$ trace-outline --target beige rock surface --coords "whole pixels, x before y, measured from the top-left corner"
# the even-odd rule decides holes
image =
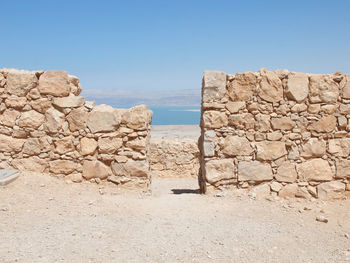
[[[70,92],[70,88],[68,75],[67,73],[63,71],[58,71],[51,70],[44,72],[40,77],[39,82],[38,89],[40,93],[46,95],[50,95],[59,97],[63,97],[68,96]]]
[[[303,181],[328,181],[332,180],[333,174],[330,167],[328,162],[325,160],[319,158],[315,158],[299,164],[297,165],[298,177]]]
[[[272,171],[270,165],[265,163],[262,163],[258,161],[252,161],[250,162],[246,161],[242,161],[238,163],[238,180],[241,181],[265,181],[272,180],[273,178]]]

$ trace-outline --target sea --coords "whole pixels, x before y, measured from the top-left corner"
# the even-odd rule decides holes
[[[200,121],[200,106],[148,106],[153,112],[152,125],[199,125]],[[123,106],[117,105],[110,105],[118,108],[128,108],[133,107],[128,105]]]

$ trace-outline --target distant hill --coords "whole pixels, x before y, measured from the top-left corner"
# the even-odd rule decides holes
[[[199,106],[201,102],[201,91],[196,89],[197,90],[191,90],[165,91],[147,91],[149,92],[141,91],[111,90],[84,90],[82,94],[87,100],[94,100],[98,104],[108,104],[116,107],[119,106],[131,106],[135,105],[144,104],[151,106]]]

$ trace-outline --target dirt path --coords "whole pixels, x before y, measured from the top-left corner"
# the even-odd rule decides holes
[[[0,254],[1,262],[344,262],[350,259],[350,219],[349,201],[323,203],[319,202],[293,201],[258,201],[239,196],[225,197],[201,196],[194,193],[197,186],[196,181],[187,179],[157,180],[153,181],[153,195],[120,192],[110,185],[78,184],[68,184],[63,181],[46,175],[29,174],[20,177],[15,183],[0,189]],[[318,214],[322,214],[330,220],[327,224],[314,221]]]

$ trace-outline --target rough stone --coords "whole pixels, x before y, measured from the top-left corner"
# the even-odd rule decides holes
[[[68,136],[61,139],[56,140],[55,143],[55,151],[60,154],[63,154],[74,151],[75,149],[73,142],[73,138],[72,136]]]
[[[307,98],[309,90],[308,89],[308,78],[307,74],[301,73],[290,73],[288,76],[287,84],[286,89],[286,96],[290,99],[297,101],[298,103],[302,102]]]
[[[57,97],[64,97],[69,95],[70,91],[70,85],[68,75],[67,73],[63,71],[58,71],[50,70],[45,72],[40,76],[39,81],[38,89],[41,94],[47,95],[51,95]]]
[[[25,158],[21,158],[12,160],[11,165],[15,168],[21,171],[27,171],[36,172],[40,172],[40,173],[44,172],[48,165],[47,161],[43,160],[36,156],[31,156],[33,157]]]
[[[237,129],[244,129],[248,130],[250,129],[254,129],[255,121],[254,117],[252,114],[248,113],[244,113],[240,114],[235,114],[230,116],[228,120],[228,124],[231,126],[235,127]]]
[[[204,127],[209,128],[220,128],[224,126],[227,126],[228,122],[228,120],[226,115],[224,112],[214,111],[205,111],[203,117],[203,121]]]
[[[297,178],[297,174],[295,164],[288,162],[284,162],[284,163],[280,165],[277,169],[277,172],[275,176],[276,180],[280,182],[284,182],[291,183],[295,182]]]
[[[317,188],[318,198],[322,200],[342,199],[344,197],[345,185],[344,183],[337,181],[332,181],[330,182],[322,183],[317,186]]]
[[[96,160],[85,160],[83,163],[83,177],[88,180],[89,180],[93,178],[98,178],[102,180],[107,178],[111,173],[110,168],[101,162]]]
[[[261,69],[260,72],[261,77],[259,93],[257,94],[264,100],[270,102],[278,102],[282,100],[283,100],[283,89],[282,82],[279,78],[275,72],[269,71],[265,69]]]
[[[7,109],[0,115],[0,120],[2,124],[9,127],[13,127],[15,125],[16,121],[16,119],[20,116],[20,112],[19,112],[15,110]]]
[[[272,118],[271,121],[272,128],[276,130],[291,130],[295,127],[296,123],[289,117],[282,117],[280,118]]]
[[[256,121],[255,125],[255,129],[256,131],[265,132],[269,131],[271,127],[270,126],[270,117],[269,115],[261,114],[257,114],[255,117]]]
[[[240,161],[238,164],[238,180],[241,181],[265,181],[272,180],[273,178],[272,171],[270,165],[266,163],[262,163],[258,161]]]
[[[231,101],[227,102],[225,106],[226,106],[226,108],[231,114],[236,113],[237,113],[241,110],[245,108],[245,102],[243,101],[236,101],[234,102]]]
[[[45,120],[45,116],[42,114],[41,114],[34,110],[29,110],[31,111],[24,112],[20,115],[18,123],[19,127],[30,128],[36,129],[40,127],[44,122]]]
[[[43,152],[47,152],[51,150],[51,146],[49,142],[47,137],[41,137],[39,138],[30,138],[26,139],[23,148],[23,153],[29,155],[38,155]]]
[[[346,74],[340,84],[341,89],[342,93],[342,97],[346,99],[350,99],[350,76],[348,73],[347,76]]]
[[[297,166],[298,176],[300,180],[305,181],[328,181],[332,180],[333,174],[329,164],[327,161],[319,158],[315,158],[299,164]]]
[[[205,168],[205,175],[208,182],[212,184],[225,179],[229,179],[236,178],[234,171],[234,164],[232,159],[223,159],[221,160],[211,160],[206,163]]]
[[[30,106],[35,110],[39,112],[44,114],[52,105],[50,100],[46,98],[40,98],[42,99],[35,100],[30,102]]]
[[[336,103],[338,99],[339,95],[339,85],[328,75],[318,75],[314,74],[310,76],[310,101],[313,103],[323,102],[326,103]]]
[[[53,108],[49,108],[45,113],[45,125],[44,123],[45,128],[48,132],[55,133],[57,133],[62,127],[62,123],[63,125],[65,115],[59,111]]]
[[[106,137],[102,138],[99,138],[98,143],[99,152],[102,153],[108,153],[112,154],[116,152],[119,148],[121,148],[123,144],[123,142],[122,138],[112,137]],[[144,147],[146,147],[145,144]]]
[[[77,164],[75,162],[68,160],[55,160],[49,162],[49,171],[55,174],[65,174],[65,175],[73,173],[77,168]]]
[[[21,139],[16,139],[6,135],[0,134],[0,152],[17,152],[21,151],[25,140]]]
[[[224,95],[226,91],[226,75],[224,72],[216,71],[205,71],[203,77],[202,83],[203,95],[203,102],[211,102],[220,101],[221,99]]]
[[[322,140],[320,140],[316,138],[310,138],[303,146],[303,151],[301,152],[301,156],[305,158],[317,157],[321,157],[326,154],[326,142]]]
[[[80,140],[80,153],[85,156],[86,155],[93,155],[95,152],[97,148],[98,144],[96,140],[92,138],[87,138],[85,137]]]
[[[10,94],[18,96],[24,96],[33,88],[37,85],[38,81],[38,79],[35,73],[36,72],[31,71],[12,69],[6,69],[5,71],[7,72],[6,87],[5,91]]]
[[[203,152],[204,156],[208,157],[216,155],[215,154],[215,149],[217,142],[217,138],[215,132],[216,131],[211,130],[204,132],[203,147]]]
[[[350,154],[350,138],[341,138],[337,139],[330,139],[329,141],[328,148],[328,152],[333,155],[341,157],[348,157]]]
[[[150,111],[146,105],[140,105],[130,109],[123,114],[122,119],[123,123],[125,123],[128,128],[139,130],[146,130],[149,124],[152,120],[152,111]]]
[[[254,150],[251,146],[249,141],[244,137],[234,136],[227,136],[224,140],[222,147],[222,151],[225,155],[229,156],[246,155],[251,155],[254,151]]]
[[[60,98],[54,98],[53,101],[53,105],[59,108],[75,108],[83,106],[85,102],[85,100],[84,98],[80,96],[70,95],[71,96]]]
[[[286,147],[284,142],[276,141],[265,141],[261,142],[257,142],[256,144],[257,148],[257,154],[256,156],[257,160],[268,161],[275,160],[283,156],[287,155]]]
[[[336,178],[349,178],[350,176],[350,160],[346,159],[337,159],[336,162]]]
[[[147,162],[143,161],[136,161],[130,160],[125,163],[118,163],[116,162],[112,163],[112,169],[113,173],[117,176],[136,177],[148,177],[149,171],[149,166]]]
[[[83,108],[76,108],[78,109],[73,109],[67,116],[67,120],[69,124],[69,127],[70,131],[75,132],[73,131],[85,130],[87,121],[89,116],[87,111]]]
[[[8,108],[21,109],[26,105],[27,101],[26,97],[19,97],[12,95],[6,99],[5,102],[5,103]]]
[[[121,122],[121,116],[117,110],[110,106],[103,104],[98,106],[97,106],[90,112],[88,117],[87,126],[91,131],[92,133],[103,132],[108,132],[115,131],[119,126]]]
[[[227,88],[228,90],[228,94],[232,101],[247,101],[251,100],[256,91],[257,87],[257,80],[255,74],[250,72],[246,73],[239,74],[238,72],[232,82],[229,83]]]
[[[335,129],[337,124],[337,120],[336,117],[329,115],[330,116],[325,116],[323,117],[319,120],[311,124],[307,127],[308,130],[315,131],[319,133],[324,132],[330,133],[331,132]]]

